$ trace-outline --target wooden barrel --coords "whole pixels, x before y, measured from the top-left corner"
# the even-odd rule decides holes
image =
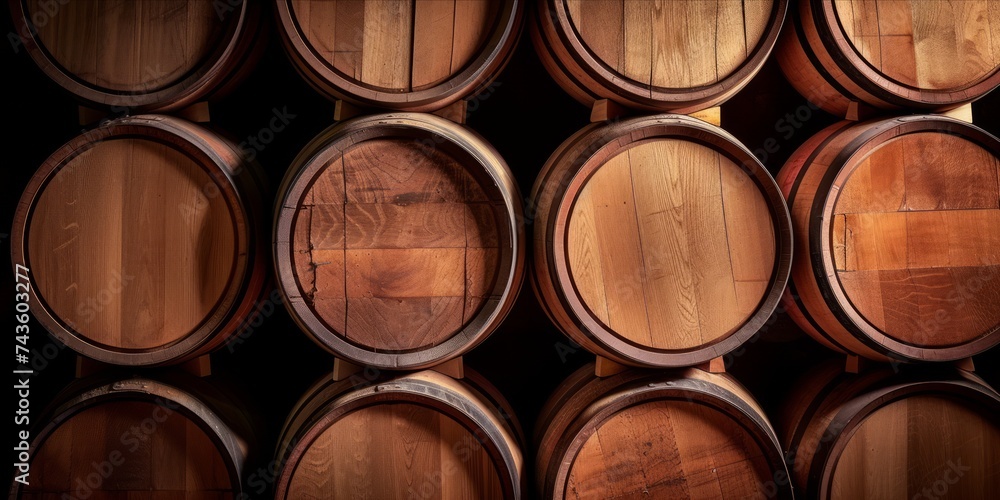
[[[777,177],[789,201],[797,242],[789,296],[785,302],[792,316],[805,331],[830,348],[878,360],[887,359],[939,361],[964,358],[984,351],[1000,343],[1000,218],[1000,140],[972,125],[946,117],[920,115],[861,123],[842,122],[825,129],[798,149]]]
[[[10,498],[41,500],[61,498],[180,498],[206,500],[243,498],[245,471],[256,460],[252,418],[236,404],[204,381],[174,374],[166,378],[127,377],[80,380],[67,387],[37,421],[40,429],[31,434],[29,485],[13,482]]]
[[[750,394],[730,376],[689,369],[673,373],[653,373],[634,369],[605,379],[594,377],[592,364],[580,369],[561,385],[547,403],[539,419],[537,436],[539,447],[536,464],[536,480],[540,499],[625,498],[768,498],[791,499],[792,492],[780,445],[769,421]]]
[[[918,0],[801,0],[793,7],[787,28],[779,41],[778,60],[787,78],[802,95],[825,110],[838,116],[846,116],[852,102],[863,103],[879,108],[949,109],[978,98],[1000,85],[1000,9],[993,0],[966,0],[958,2],[945,2]]]
[[[261,183],[253,166],[245,163],[236,146],[201,127],[176,118],[147,115],[112,120],[71,140],[50,156],[29,181],[15,213],[12,241],[13,262],[31,269],[31,312],[58,339],[81,354],[106,363],[129,365],[161,365],[181,362],[218,348],[237,331],[252,311],[267,278],[267,246],[261,234]]]
[[[402,113],[357,118],[329,128],[304,148],[286,174],[276,210],[274,250],[279,284],[293,318],[316,342],[337,355],[360,364],[392,369],[425,368],[463,354],[486,338],[506,316],[521,286],[524,266],[523,205],[512,175],[501,157],[485,140],[462,126],[433,115]]]
[[[279,440],[278,469],[275,499],[401,498],[476,499],[521,499],[524,478],[522,457],[518,440],[520,429],[502,397],[483,378],[456,380],[436,372],[424,371],[393,377],[383,377],[370,384],[355,384],[351,378],[335,383],[328,377],[315,385],[299,402],[287,420]]]
[[[263,44],[257,43],[260,7],[256,1],[158,0],[112,1],[90,0],[9,0],[19,42],[46,75],[87,104],[119,111],[126,108],[143,112],[175,110],[205,99],[229,88],[248,73]]]
[[[1000,496],[1000,429],[996,417],[1000,412],[1000,395],[974,374],[948,367],[933,367],[896,373],[888,367],[859,375],[845,374],[841,362],[820,367],[806,376],[790,396],[778,424],[798,498],[815,499],[904,498],[958,498],[972,500],[988,500]]]
[[[661,115],[588,126],[563,143],[549,159],[534,185],[534,283],[537,294],[554,323],[569,337],[592,352],[621,363],[639,366],[690,366],[721,356],[739,346],[756,332],[777,305],[790,270],[791,239],[789,215],[775,182],[755,157],[730,134],[697,119],[677,115]]]
[[[660,2],[645,0],[543,0],[538,2],[531,25],[531,37],[541,60],[555,80],[573,97],[589,107],[597,99],[610,99],[625,106],[653,111],[688,113],[720,104],[742,89],[761,68],[775,45],[785,16],[788,0],[747,0],[743,2],[708,0],[675,0]]]
[[[476,93],[490,85],[510,58],[521,30],[524,0],[278,0],[276,4],[282,40],[289,56],[299,72],[317,90],[331,97],[369,106],[408,111],[434,111]]]

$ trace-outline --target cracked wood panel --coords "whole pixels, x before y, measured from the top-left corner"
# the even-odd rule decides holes
[[[834,4],[841,28],[857,52],[873,67],[891,80],[920,89],[957,90],[978,82],[994,73],[1000,65],[1000,7],[988,0],[966,0],[954,2],[917,0],[836,0]]]
[[[655,401],[633,406],[615,414],[601,425],[587,440],[575,458],[569,471],[565,498],[580,499],[632,498],[678,498],[701,499],[726,498],[751,498],[765,492],[759,488],[772,479],[772,472],[763,452],[749,433],[738,423],[719,411],[697,403],[681,401]]]
[[[834,209],[833,240],[834,259],[840,284],[853,306],[874,326],[894,339],[922,346],[946,346],[971,341],[997,328],[1000,320],[1000,236],[1000,160],[981,147],[961,137],[942,133],[920,132],[896,138],[879,147],[858,165],[842,188]]]
[[[91,85],[115,91],[148,92],[168,86],[186,76],[203,64],[223,41],[227,20],[237,16],[220,17],[209,0],[79,0],[55,3],[45,0],[27,0],[27,13],[34,19],[47,19],[45,23],[37,24],[37,39],[58,65],[77,78]]]
[[[337,71],[361,84],[394,92],[418,91],[439,85],[466,68],[483,47],[492,31],[502,2],[498,0],[291,0],[292,12],[311,50]]]
[[[883,498],[917,498],[933,488],[934,494],[950,498],[981,499],[997,498],[1000,494],[1000,426],[980,409],[958,400],[935,395],[922,395],[901,399],[881,407],[867,417],[849,441],[836,462],[832,477],[832,499]],[[946,493],[942,491],[941,483],[946,485]]]
[[[118,348],[149,349],[169,344],[191,333],[212,314],[228,285],[235,261],[236,239],[233,216],[214,179],[199,165],[183,153],[164,144],[145,139],[131,138],[100,141],[69,160],[40,193],[29,222],[28,255],[40,299],[73,330],[93,342]]]
[[[640,84],[663,88],[687,88],[717,83],[733,73],[756,49],[764,33],[773,5],[773,0],[685,0],[657,2],[645,0],[565,0],[570,19],[580,38],[590,52],[613,71]]]
[[[300,287],[313,310],[337,334],[360,345],[379,350],[413,350],[440,344],[461,330],[477,314],[491,293],[499,265],[498,237],[495,206],[459,160],[440,149],[428,149],[415,139],[373,139],[354,145],[321,172],[305,195],[295,219],[293,258]]]
[[[72,416],[57,427],[33,455],[30,485],[23,488],[20,498],[27,500],[52,500],[79,494],[81,479],[87,482],[86,491],[92,491],[89,498],[100,499],[125,498],[182,498],[196,500],[221,500],[234,498],[225,456],[198,424],[179,412],[171,412],[153,403],[140,401],[117,400],[90,407]],[[88,477],[101,472],[93,465],[107,463],[114,452],[120,453],[119,464],[109,464],[110,472],[97,484]],[[155,417],[157,421],[154,433],[143,433],[140,428],[147,429]]]
[[[415,494],[424,498],[447,499],[502,499],[503,495],[494,463],[475,436],[454,419],[434,409],[414,404],[391,403],[376,405],[349,413],[325,430],[311,443],[291,475],[287,498],[337,499],[350,498],[409,499]]]
[[[617,334],[638,344],[661,349],[683,349],[712,343],[735,331],[757,310],[766,292],[775,266],[776,239],[771,211],[757,184],[739,166],[713,149],[686,140],[660,139],[633,146],[602,164],[578,194],[568,225],[567,242],[570,272],[578,294],[592,315]]]

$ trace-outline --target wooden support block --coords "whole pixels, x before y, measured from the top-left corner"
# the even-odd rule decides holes
[[[716,126],[721,126],[721,107],[717,106],[709,108],[689,114],[690,117],[696,118]]]
[[[724,358],[720,356],[712,359],[707,362],[701,364],[696,367],[702,370],[711,373],[726,373]]]
[[[960,369],[964,371],[971,372],[975,372],[975,368],[973,360],[970,356],[969,358],[965,358],[955,361],[955,366]]]
[[[879,110],[865,103],[851,101],[848,107],[848,110],[845,119],[851,121],[862,121],[873,117],[879,114]]]
[[[109,114],[105,111],[82,106],[78,106],[78,117],[79,125],[86,126],[96,123],[106,118]]]
[[[82,378],[108,371],[111,366],[84,356],[77,355],[76,360],[75,374],[76,378]]]
[[[629,110],[613,101],[606,99],[601,99],[594,102],[592,108],[590,120],[592,123],[610,120],[623,117],[629,114]]]
[[[466,100],[460,100],[432,113],[436,115],[447,119],[458,124],[465,124],[467,115],[468,103]]]
[[[973,123],[973,116],[972,103],[968,103],[961,106],[944,112],[941,114],[969,123]]]
[[[867,360],[858,356],[852,354],[848,354],[846,359],[845,370],[846,373],[857,374],[864,370],[868,364]]]
[[[209,355],[206,354],[190,360],[178,366],[178,368],[198,377],[206,377],[211,375],[211,360]]]
[[[343,100],[335,100],[334,119],[336,121],[340,121],[349,119],[360,115],[372,113],[372,111],[368,109]]]
[[[439,373],[446,375],[455,379],[460,379],[464,378],[464,364],[463,357],[460,356],[435,366],[430,369]]]
[[[180,117],[192,122],[199,123],[206,123],[210,122],[210,111],[208,103],[204,101],[200,101],[191,105],[176,112],[176,116]]]
[[[595,366],[595,375],[598,377],[608,377],[626,371],[629,367],[608,359],[601,356],[597,356]]]
[[[344,380],[354,374],[361,372],[363,368],[357,365],[339,358],[334,358],[333,373],[333,380],[336,381]]]

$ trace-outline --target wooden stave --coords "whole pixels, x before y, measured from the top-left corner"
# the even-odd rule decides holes
[[[885,367],[858,374],[845,373],[841,363],[831,362],[821,365],[807,374],[792,390],[780,409],[777,425],[786,456],[792,481],[805,498],[830,498],[834,470],[838,459],[852,436],[854,430],[862,424],[865,418],[884,406],[912,395],[936,395],[949,397],[976,404],[982,409],[1000,413],[1000,394],[974,373],[947,366],[917,372]]]
[[[565,484],[572,459],[590,433],[618,410],[623,410],[633,405],[659,400],[677,400],[702,403],[737,419],[769,456],[767,458],[774,470],[772,476],[777,479],[780,474],[788,475],[781,446],[774,428],[752,395],[730,375],[705,372],[695,367],[663,373],[633,369],[605,378],[594,376],[594,364],[588,364],[576,371],[558,387],[545,404],[536,429],[536,491],[540,498],[564,498],[562,488]],[[791,484],[775,481],[777,489],[774,498],[792,498]]]
[[[336,381],[326,376],[317,381],[296,404],[283,426],[279,437],[275,461],[279,471],[275,480],[275,498],[286,498],[295,467],[288,467],[289,462],[298,462],[308,449],[302,442],[311,442],[328,426],[355,410],[359,410],[383,403],[404,403],[417,404],[438,410],[461,423],[464,428],[482,441],[484,432],[490,441],[483,443],[496,465],[498,461],[506,465],[506,469],[497,468],[498,476],[505,489],[504,498],[521,498],[524,493],[526,476],[521,448],[524,444],[520,424],[514,414],[509,412],[509,404],[493,385],[476,372],[466,369],[471,378],[456,379],[431,371],[413,372],[401,375],[379,373],[370,379],[352,378]],[[425,386],[416,390],[408,383],[416,380]],[[427,387],[440,391],[439,395],[432,394]]]
[[[231,393],[204,380],[179,372],[168,372],[153,376],[128,375],[114,372],[73,381],[57,394],[55,398],[40,414],[30,445],[32,458],[57,427],[82,411],[103,404],[118,401],[139,401],[157,404],[164,402],[180,406],[174,410],[197,424],[218,448],[226,463],[234,498],[241,498],[245,493],[247,475],[259,459],[258,439],[261,422],[233,397]],[[19,498],[23,489],[18,482],[13,482],[10,489],[10,498]]]
[[[29,301],[34,316],[55,338],[82,355],[108,364],[134,366],[159,366],[179,364],[217,350],[233,339],[253,312],[268,282],[266,242],[261,237],[260,223],[263,216],[263,178],[258,165],[245,162],[238,146],[205,128],[178,118],[155,115],[140,115],[104,122],[97,127],[74,138],[57,150],[40,166],[27,185],[15,210],[12,237],[12,262],[16,264],[28,261],[28,229],[34,204],[48,182],[58,176],[60,168],[89,146],[101,140],[130,135],[161,140],[172,145],[186,148],[189,153],[200,158],[208,175],[217,182],[221,192],[238,212],[234,214],[240,250],[237,254],[234,275],[240,279],[238,286],[230,286],[219,306],[194,332],[164,348],[138,352],[109,349],[83,339],[44,306],[35,293],[30,294]]]
[[[826,346],[843,353],[859,355],[877,361],[952,361],[970,357],[1000,344],[1000,325],[971,342],[940,348],[914,346],[894,339],[876,330],[851,304],[850,300],[839,286],[832,286],[828,277],[835,274],[830,252],[826,252],[830,217],[836,201],[828,186],[839,188],[850,172],[840,172],[846,163],[880,145],[879,140],[887,140],[908,132],[933,131],[958,135],[972,141],[1000,158],[1000,140],[980,128],[953,118],[937,115],[914,115],[895,118],[877,119],[855,125],[845,122],[834,124],[818,134],[826,138],[821,141],[809,141],[793,153],[779,177],[784,179],[796,234],[806,240],[797,247],[792,274],[793,287],[803,294],[796,297],[788,296],[787,302],[793,304],[791,318],[809,335]],[[824,161],[831,164],[820,182],[828,187],[823,191],[799,193],[799,188],[813,161]],[[814,177],[821,174],[814,169],[812,173]]]
[[[483,138],[470,129],[434,115],[420,113],[398,112],[360,117],[328,127],[303,148],[293,161],[279,188],[273,220],[273,251],[276,281],[284,303],[288,304],[291,317],[305,334],[330,353],[363,365],[379,369],[407,370],[428,368],[462,355],[480,344],[496,329],[510,311],[522,287],[526,267],[523,204],[519,190],[511,172],[498,152]],[[398,353],[375,352],[348,342],[324,326],[301,297],[290,295],[291,291],[299,292],[291,256],[293,240],[291,232],[298,203],[314,173],[340,148],[346,148],[366,139],[381,137],[394,130],[437,134],[446,139],[445,146],[458,148],[471,156],[491,179],[503,198],[507,213],[506,227],[500,227],[501,246],[500,272],[495,290],[503,288],[500,298],[491,298],[484,303],[481,313],[451,338],[428,349]],[[491,311],[487,318],[480,320],[484,311]]]
[[[412,92],[386,92],[364,86],[340,75],[311,53],[308,43],[296,27],[296,21],[289,0],[281,0],[276,3],[277,28],[286,54],[301,77],[315,90],[331,99],[339,99],[363,106],[368,106],[396,111],[431,112],[444,108],[460,100],[476,95],[492,85],[508,63],[520,38],[524,14],[524,0],[504,0],[496,26],[502,29],[494,29],[486,45],[487,49],[474,59],[466,69],[450,77],[445,81],[430,88]]]
[[[791,11],[789,26],[778,44],[778,62],[788,81],[805,97],[829,113],[839,116],[846,116],[853,103],[863,103],[882,110],[907,109],[919,109],[927,111],[945,111],[976,100],[1000,86],[1000,67],[983,80],[949,92],[915,88],[894,81],[878,73],[851,48],[851,43],[838,28],[837,16],[832,0],[813,2],[802,0]]]
[[[238,15],[238,21],[227,39],[227,46],[218,57],[212,57],[213,63],[209,66],[199,68],[195,73],[164,89],[148,93],[141,92],[127,93],[100,90],[80,82],[73,76],[62,71],[58,63],[50,58],[47,53],[34,38],[33,27],[28,21],[24,0],[9,0],[9,6],[14,24],[14,31],[23,42],[26,50],[34,62],[45,75],[80,101],[87,105],[109,110],[114,114],[128,113],[161,113],[177,111],[201,101],[213,99],[228,94],[245,78],[251,73],[256,62],[262,55],[266,45],[265,35],[266,25],[262,18],[261,5],[255,1],[239,1],[239,7],[226,5],[239,10],[226,15]]]
[[[791,267],[792,240],[791,221],[784,199],[770,175],[753,155],[733,137],[721,129],[694,118],[681,115],[654,115],[605,124],[597,123],[586,126],[561,144],[550,157],[536,179],[531,195],[534,226],[533,276],[532,284],[543,310],[566,336],[589,351],[622,364],[639,367],[680,367],[697,365],[723,355],[737,348],[754,335],[778,303],[788,280]],[[760,188],[772,211],[777,242],[775,269],[768,291],[756,312],[735,331],[715,342],[690,350],[657,352],[645,346],[636,347],[622,341],[598,322],[575,311],[587,311],[574,294],[565,292],[573,289],[565,260],[565,253],[557,238],[565,239],[565,228],[572,202],[578,192],[570,192],[568,188],[581,185],[577,173],[587,164],[609,158],[626,147],[622,142],[630,136],[641,135],[643,140],[653,137],[673,136],[695,141],[730,156],[736,164],[753,171],[749,175]],[[654,133],[648,131],[655,127],[665,130]]]
[[[651,112],[689,114],[721,104],[743,89],[761,69],[777,43],[789,5],[789,0],[776,0],[767,28],[753,53],[733,72],[723,80],[714,84],[684,90],[672,89],[659,90],[635,84],[622,75],[607,70],[584,47],[569,24],[565,3],[561,0],[546,0],[538,2],[529,22],[532,42],[543,65],[554,80],[572,97],[588,107],[600,99],[610,99],[624,106]]]

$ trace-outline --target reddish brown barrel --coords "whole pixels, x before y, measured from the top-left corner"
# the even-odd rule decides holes
[[[370,116],[341,123],[320,134],[299,154],[284,179],[276,213],[274,246],[278,280],[293,318],[314,340],[334,354],[364,365],[398,369],[429,367],[467,352],[493,332],[512,306],[523,279],[524,249],[522,202],[511,173],[498,153],[479,136],[459,125],[430,114],[402,113]]]
[[[792,8],[793,14],[779,43],[778,61],[789,80],[802,95],[832,114],[846,116],[853,102],[884,109],[908,108],[929,109],[948,109],[979,98],[1000,85],[1000,9],[993,0],[974,0],[947,2],[912,0],[825,0],[819,1],[801,0]]]
[[[843,373],[843,363],[839,362],[826,365],[807,375],[790,395],[778,423],[798,497],[822,499],[887,498],[938,498],[991,499],[1000,494],[996,471],[1000,469],[1000,428],[995,417],[1000,413],[1000,395],[974,374],[952,368],[895,371],[886,367],[859,375]]]
[[[875,359],[943,361],[968,357],[996,346],[1000,339],[1000,232],[1000,140],[977,127],[948,117],[919,115],[860,123],[842,122],[825,129],[798,149],[777,177],[789,201],[796,237],[796,256],[786,303],[793,319],[814,338],[836,350]]]
[[[226,90],[248,73],[262,44],[257,43],[260,6],[256,1],[141,0],[122,2],[99,0],[52,1],[47,0],[9,0],[19,42],[45,74],[68,91],[90,105],[118,110],[126,108],[143,112],[176,110]]]
[[[790,269],[791,245],[790,220],[778,187],[757,159],[730,134],[697,119],[676,115],[661,115],[588,126],[563,143],[551,156],[534,186],[534,282],[536,293],[552,320],[566,335],[590,351],[621,363],[638,366],[690,366],[726,354],[751,337],[771,314],[781,296]]]
[[[280,0],[276,2],[280,33],[289,57],[298,70],[313,87],[328,96],[368,106],[409,111],[434,111],[485,89],[496,77],[510,58],[520,33],[525,0],[305,0]]]
[[[181,362],[212,351],[226,342],[249,316],[267,278],[266,243],[261,232],[261,182],[255,167],[245,162],[236,146],[206,129],[179,119],[150,114],[111,121],[80,135],[52,154],[29,181],[15,213],[12,240],[13,263],[29,268],[31,279],[31,311],[47,330],[78,353],[106,363],[129,365],[161,365]]]
[[[788,0],[751,0],[740,2],[705,0],[675,0],[660,2],[640,0],[540,0],[531,25],[531,36],[541,60],[555,80],[572,96],[589,107],[597,99],[610,99],[625,106],[653,111],[688,113],[720,104],[742,89],[761,68],[775,45],[787,10]]]
[[[505,401],[490,384],[477,375],[459,381],[430,370],[401,376],[383,377],[369,383],[360,377],[334,382],[328,379],[320,381],[300,400],[286,422],[279,441],[276,498],[289,500],[301,498],[334,499],[349,497],[382,498],[513,499],[522,497],[524,476],[519,440],[520,430]]]
[[[606,378],[595,378],[592,364],[580,369],[560,386],[544,407],[538,422],[539,447],[536,464],[536,480],[540,499],[621,498],[793,498],[781,449],[771,424],[751,395],[730,376],[693,369],[661,374],[632,370]]]
[[[256,451],[251,417],[230,399],[202,380],[174,375],[162,379],[141,377],[89,379],[78,381],[66,388],[36,421],[41,422],[30,443],[31,468],[27,486],[14,481],[10,498],[37,500],[62,498],[178,498],[206,500],[241,498],[245,485],[245,472]]]

